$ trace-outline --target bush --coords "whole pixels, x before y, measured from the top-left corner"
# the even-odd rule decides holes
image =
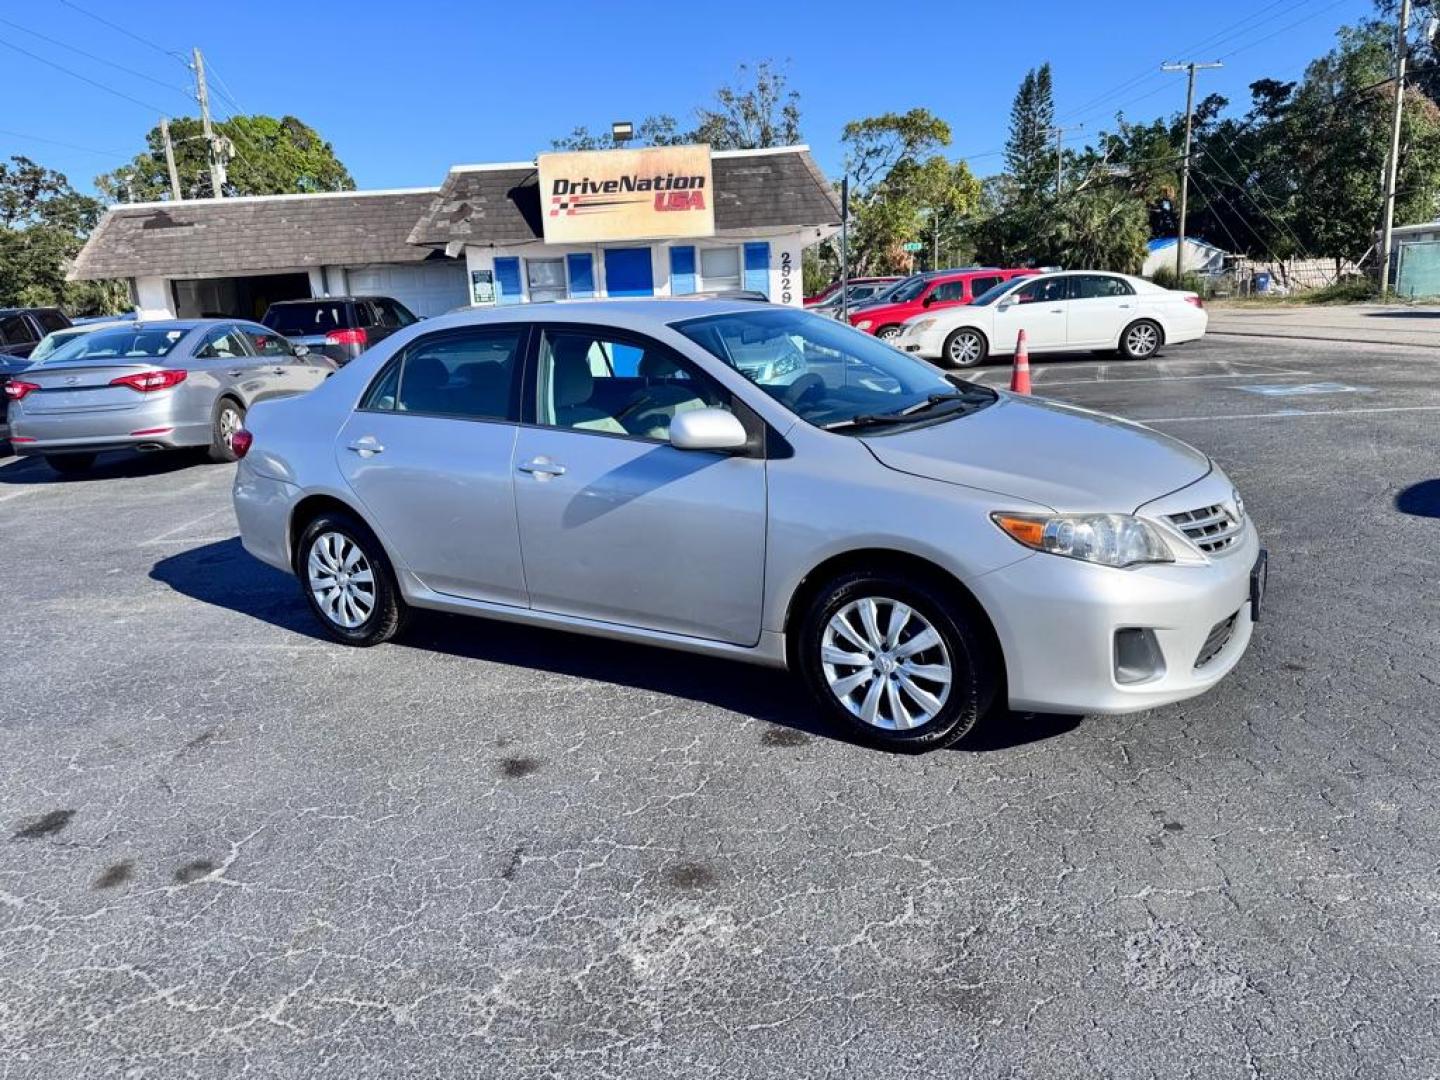
[[[1213,291],[1213,280],[1207,276],[1189,271],[1177,279],[1174,269],[1163,265],[1155,271],[1151,279],[1154,284],[1163,288],[1194,292],[1202,296],[1209,296]]]

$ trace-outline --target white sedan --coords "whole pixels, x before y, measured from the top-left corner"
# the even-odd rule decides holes
[[[975,367],[991,355],[1013,355],[1020,330],[1025,330],[1030,352],[1115,350],[1128,359],[1151,358],[1161,346],[1195,340],[1204,335],[1209,318],[1197,293],[1165,289],[1139,277],[1103,272],[1064,272],[1021,278],[998,285],[968,304],[907,319],[893,345],[905,351],[953,367]]]

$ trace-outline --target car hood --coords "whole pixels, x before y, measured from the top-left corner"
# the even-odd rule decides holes
[[[1207,475],[1213,466],[1207,456],[1182,442],[1129,421],[1058,403],[1003,394],[994,405],[952,420],[916,428],[866,436],[862,440],[882,465],[897,471],[992,492],[1044,505],[1058,512],[1100,512],[1129,513],[1145,503],[1186,486]]]

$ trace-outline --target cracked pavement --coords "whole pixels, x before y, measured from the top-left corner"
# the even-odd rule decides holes
[[[38,462],[0,458],[0,536],[7,566],[0,644],[0,1077],[915,1077],[1433,1077],[1440,1072],[1440,812],[1436,812],[1440,603],[1430,585],[1440,527],[1440,354],[1430,350],[1212,337],[1148,365],[1036,359],[1036,391],[1147,420],[1209,452],[1235,477],[1272,553],[1267,611],[1247,658],[1217,690],[1190,702],[1120,719],[1000,716],[978,744],[919,757],[888,756],[834,739],[782,672],[453,617],[421,616],[401,643],[359,652],[319,640],[293,582],[242,553],[229,507],[230,469],[185,459],[107,457],[92,478],[59,482]],[[1240,388],[1323,382],[1364,388],[1285,397]]]

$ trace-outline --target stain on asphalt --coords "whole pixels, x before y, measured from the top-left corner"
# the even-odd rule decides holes
[[[23,822],[11,838],[15,840],[30,840],[43,838],[58,833],[66,827],[75,815],[76,811],[68,809],[50,811],[40,816]]]
[[[134,864],[132,860],[123,860],[107,867],[95,881],[93,885],[94,889],[108,889],[115,888],[131,880],[134,875]]]
[[[212,729],[201,733],[188,741],[185,745],[184,750],[199,750],[206,746],[220,734],[219,729]]]
[[[522,862],[524,851],[524,846],[517,846],[513,850],[505,867],[500,873],[500,877],[504,880],[509,881],[513,880]]]
[[[696,862],[683,862],[666,867],[661,876],[664,883],[672,887],[682,889],[712,889],[717,883],[718,879],[714,871],[704,863]]]
[[[1292,662],[1287,662],[1282,665],[1285,670],[1293,672],[1304,672],[1308,670],[1304,665]]]
[[[507,757],[500,762],[500,771],[503,777],[511,779],[519,779],[533,774],[539,771],[543,763],[541,759],[529,757]]]
[[[811,737],[803,732],[790,728],[770,726],[762,734],[759,740],[762,746],[773,747],[795,747],[805,745],[811,741]]]
[[[1177,833],[1184,830],[1184,825],[1179,822],[1165,822],[1162,827],[1165,832],[1170,833]]]
[[[174,879],[177,883],[187,885],[195,882],[207,876],[216,869],[216,864],[202,859],[190,862],[180,867],[175,871]]]

